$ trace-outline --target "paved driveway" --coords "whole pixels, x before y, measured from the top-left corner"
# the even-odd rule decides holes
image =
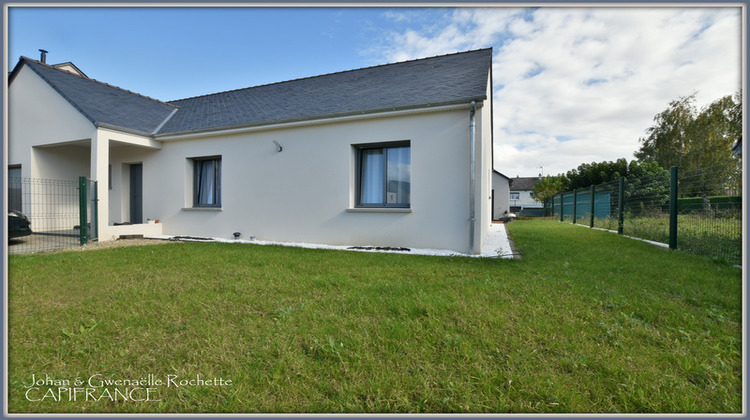
[[[61,231],[45,233],[35,233],[29,236],[10,239],[8,243],[8,254],[26,254],[71,247],[80,246],[80,240],[77,229],[68,231]]]

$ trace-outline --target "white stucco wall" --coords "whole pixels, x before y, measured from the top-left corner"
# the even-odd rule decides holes
[[[399,246],[447,249],[468,253],[469,111],[466,107],[459,110],[259,131],[214,137],[164,141],[162,151],[143,158],[144,186],[144,218],[160,219],[165,234],[186,234],[231,238],[233,232],[241,232],[244,239],[253,236],[262,240],[323,243],[337,245]],[[407,140],[411,143],[411,209],[407,212],[370,211],[354,209],[355,181],[355,153],[352,145]],[[220,210],[192,209],[189,205],[192,198],[190,158],[218,155],[222,157],[222,206]],[[283,152],[277,152],[273,140],[283,145]]]
[[[81,114],[61,96],[28,67],[24,66],[20,70],[11,84],[8,93],[8,120],[9,126],[8,165],[21,165],[23,178],[45,178],[61,171],[65,179],[77,176],[73,174],[80,172],[84,175],[88,175],[88,163],[82,168],[71,167],[70,162],[55,162],[55,153],[73,155],[80,153],[84,161],[88,162],[85,148],[76,149],[72,146],[56,151],[42,150],[37,154],[32,152],[32,147],[54,144],[87,141],[96,131],[94,125]],[[73,156],[73,160],[80,161],[79,156]],[[39,162],[32,164],[38,158]]]
[[[22,67],[11,84],[8,93],[8,144],[7,165],[21,165],[21,178],[34,178],[31,182],[25,181],[21,184],[22,198],[21,210],[30,217],[35,232],[67,230],[80,223],[78,217],[78,203],[75,186],[78,177],[89,175],[89,139],[96,130],[93,124],[85,118],[71,105],[29,68]],[[46,197],[54,197],[55,205],[49,203]]]
[[[478,171],[476,180],[478,190],[476,196],[478,212],[476,221],[477,237],[478,242],[474,244],[474,249],[468,252],[479,253],[487,237],[492,220],[492,173],[493,167],[492,144],[492,111],[489,101],[478,103],[477,115],[478,117],[477,125],[478,129],[476,134],[477,138],[476,154],[477,168]],[[487,98],[492,98],[492,94],[491,83],[487,83],[486,92]],[[490,80],[491,74],[491,69],[487,79]]]

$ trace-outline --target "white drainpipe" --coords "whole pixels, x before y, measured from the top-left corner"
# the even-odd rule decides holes
[[[471,101],[470,120],[470,189],[469,218],[470,225],[469,228],[469,249],[470,253],[476,254],[475,245],[475,222],[476,218],[475,201],[475,130],[476,124],[475,120],[476,102]]]

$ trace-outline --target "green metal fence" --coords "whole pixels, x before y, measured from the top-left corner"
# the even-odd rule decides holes
[[[742,259],[742,191],[739,179],[728,175],[725,167],[709,167],[682,173],[675,166],[669,171],[632,179],[621,178],[616,181],[558,194],[545,201],[545,214],[561,221],[614,231],[621,234],[667,244],[672,249],[681,249],[727,261],[733,264],[740,264]]]
[[[96,182],[83,177],[79,181],[46,179],[8,177],[8,236],[7,249],[9,254],[22,254],[40,252],[79,246],[83,245],[97,238],[96,224]]]

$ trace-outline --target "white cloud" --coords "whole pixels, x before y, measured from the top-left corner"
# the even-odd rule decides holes
[[[412,27],[401,32],[389,34],[381,53],[389,62],[492,46],[495,54],[493,62],[495,137],[495,168],[509,176],[537,174],[543,165],[545,174],[564,172],[586,162],[632,158],[639,145],[638,140],[652,123],[653,116],[665,109],[671,100],[698,91],[698,105],[705,105],[723,96],[734,94],[741,86],[741,17],[739,8],[687,8],[683,7],[639,8],[550,8],[533,9],[485,8],[460,8],[445,16],[444,22]]]

